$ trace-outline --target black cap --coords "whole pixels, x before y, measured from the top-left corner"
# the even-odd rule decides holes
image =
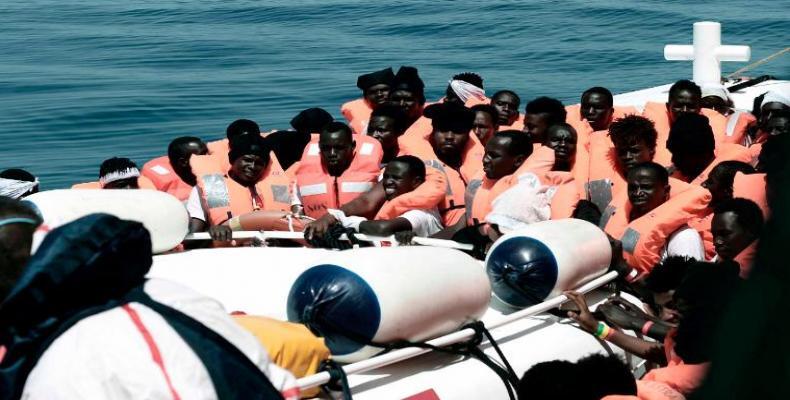
[[[442,131],[464,132],[468,132],[472,129],[475,116],[475,112],[465,106],[451,102],[445,102],[430,105],[424,109],[424,116],[432,120],[432,125]]]
[[[371,87],[380,84],[392,85],[392,81],[394,80],[395,76],[391,67],[378,71],[373,72],[366,74],[360,75],[357,80],[357,87],[362,90],[365,91]]]
[[[683,113],[672,124],[666,144],[667,149],[674,153],[678,152],[690,154],[699,154],[714,151],[715,147],[715,140],[713,131],[706,116],[694,113]]]
[[[417,68],[408,66],[401,66],[394,78],[391,89],[392,91],[399,90],[406,90],[414,93],[422,105],[425,101],[424,92],[424,83],[419,76]]]
[[[229,155],[229,159],[231,163],[240,157],[247,155],[257,155],[265,159],[269,158],[270,147],[267,141],[259,135],[242,135],[231,138],[229,144],[230,150]]]
[[[321,108],[309,108],[298,113],[290,122],[291,126],[298,132],[305,133],[318,133],[325,125],[334,120],[330,113]]]

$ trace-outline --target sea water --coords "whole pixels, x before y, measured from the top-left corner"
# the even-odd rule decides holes
[[[711,20],[723,23],[723,43],[752,45],[752,60],[760,59],[789,45],[790,20],[787,1],[524,1],[479,0],[378,2],[374,1],[222,1],[214,0],[100,1],[0,0],[0,169],[21,166],[40,177],[43,189],[63,188],[79,182],[97,180],[100,161],[113,156],[130,157],[139,164],[164,153],[171,138],[191,134],[209,140],[221,138],[228,123],[240,117],[256,120],[264,130],[289,128],[289,120],[302,109],[321,106],[340,119],[339,105],[361,95],[355,84],[357,75],[390,66],[411,65],[419,67],[429,101],[441,97],[451,75],[470,70],[482,74],[487,93],[506,88],[517,91],[524,101],[547,94],[571,105],[585,88],[601,85],[618,94],[691,77],[691,63],[664,61],[663,45],[691,43],[693,21]],[[771,74],[786,78],[790,75],[790,57],[786,56],[750,71],[749,75]],[[725,74],[746,64],[726,63],[723,68]]]

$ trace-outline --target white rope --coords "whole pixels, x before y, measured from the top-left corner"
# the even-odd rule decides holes
[[[790,47],[787,47],[779,51],[760,60],[746,66],[726,76],[727,79],[730,79],[734,77],[739,76],[743,73],[749,71],[755,67],[765,63],[781,55],[790,51]]]

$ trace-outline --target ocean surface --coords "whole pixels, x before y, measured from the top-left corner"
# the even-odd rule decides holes
[[[751,44],[753,62],[789,45],[790,19],[787,1],[559,1],[404,1],[393,4],[370,1],[215,1],[171,0],[114,2],[97,0],[0,2],[0,7],[0,169],[20,166],[40,177],[44,189],[63,188],[79,182],[96,180],[100,161],[113,156],[128,156],[140,164],[164,153],[171,138],[192,134],[210,140],[222,137],[227,124],[237,118],[255,119],[263,129],[288,128],[291,117],[304,108],[323,107],[339,119],[341,103],[361,96],[355,85],[357,75],[389,66],[412,65],[419,68],[429,100],[440,98],[451,75],[469,70],[483,75],[487,93],[506,88],[517,91],[525,101],[541,95],[555,96],[567,104],[576,103],[582,90],[599,84],[619,93],[667,83],[691,76],[691,63],[663,61],[664,43],[690,44],[693,21],[710,20],[722,22],[724,44]],[[749,72],[790,78],[790,56],[785,56]],[[722,67],[725,75],[746,64],[729,62]]]

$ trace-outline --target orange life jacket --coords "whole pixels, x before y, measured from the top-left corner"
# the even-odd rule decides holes
[[[485,223],[485,219],[492,209],[492,203],[500,194],[509,189],[518,183],[517,176],[512,174],[495,180],[489,179],[482,173],[477,177],[470,181],[466,188],[465,195],[465,215],[468,227]]]
[[[79,183],[71,186],[71,189],[102,189],[100,182],[96,181],[93,182]],[[138,185],[140,189],[157,190],[153,182],[148,178],[144,176],[140,176],[138,179]]]
[[[445,194],[448,188],[448,183],[446,174],[433,167],[426,167],[426,180],[414,190],[410,192],[406,193],[384,203],[375,216],[374,220],[391,220],[411,210],[420,209],[444,208],[442,206],[445,199]],[[426,165],[431,164],[426,161]]]
[[[581,199],[582,193],[579,192],[579,186],[572,173],[561,171],[550,172],[547,177],[550,183],[554,188],[550,191],[551,195],[551,220],[561,219],[570,218],[575,210],[577,204]]]
[[[735,110],[735,112],[726,117],[727,121],[725,128],[725,133],[723,141],[725,143],[743,144],[744,138],[747,134],[749,126],[756,123],[756,117],[748,112]]]
[[[770,214],[770,210],[768,206],[766,195],[766,187],[765,174],[763,173],[745,174],[738,172],[734,175],[733,186],[733,197],[745,198],[754,201],[761,209],[766,220]]]
[[[197,178],[197,185],[203,206],[206,211],[209,226],[219,225],[235,216],[239,216],[260,209],[286,211],[290,210],[289,180],[280,166],[274,154],[270,152],[270,161],[263,173],[261,179],[251,188],[242,185],[229,177],[227,173],[220,172],[216,158],[209,155],[190,157],[190,165]],[[253,189],[258,198],[254,198]]]
[[[369,121],[373,109],[367,101],[363,97],[355,100],[344,103],[341,107],[341,112],[348,122],[353,133],[362,135],[366,135]]]
[[[182,180],[174,171],[167,156],[162,156],[151,160],[144,165],[140,173],[151,181],[157,190],[169,193],[175,197],[182,201],[186,201],[191,193],[193,187]]]
[[[739,161],[747,163],[751,162],[751,154],[747,148],[737,144],[723,143],[716,148],[714,153],[715,157],[713,161],[696,177],[692,180],[690,180],[677,170],[672,173],[672,177],[697,185],[701,185],[707,178],[709,173],[720,163],[723,161]]]
[[[513,124],[509,125],[500,125],[498,129],[498,131],[512,130],[523,131],[525,127],[524,119],[524,115],[519,113],[516,119]]]
[[[670,126],[670,115],[666,103],[647,102],[642,115],[654,122],[655,128],[658,134],[657,141],[656,153],[653,161],[664,166],[671,166],[671,154],[666,147],[666,142],[669,136]],[[727,118],[713,110],[702,108],[699,113],[708,117],[710,125],[713,131],[717,149],[720,144],[725,142]]]
[[[676,192],[675,187],[683,187],[683,183],[672,179],[674,184],[670,192],[671,196],[666,202],[643,216],[632,221],[628,221],[631,206],[626,193],[622,195],[612,201],[604,211],[599,225],[611,236],[622,241],[624,259],[633,268],[637,269],[641,273],[648,273],[660,259],[662,250],[670,235],[694,218],[701,218],[707,212],[711,194],[706,190],[696,185],[687,185],[687,189]]]
[[[296,183],[306,215],[315,218],[319,218],[330,208],[336,209],[347,203],[371,189],[378,180],[383,152],[379,142],[371,137],[360,135],[353,135],[356,142],[353,160],[347,169],[338,177],[330,176],[322,163],[317,138],[315,138],[307,145],[295,174]]]
[[[589,165],[588,180],[585,186],[585,190],[589,196],[590,201],[591,201],[602,210],[615,198],[625,191],[626,186],[625,176],[618,163],[615,149],[607,133],[603,132],[595,132],[590,136],[589,149]]]

